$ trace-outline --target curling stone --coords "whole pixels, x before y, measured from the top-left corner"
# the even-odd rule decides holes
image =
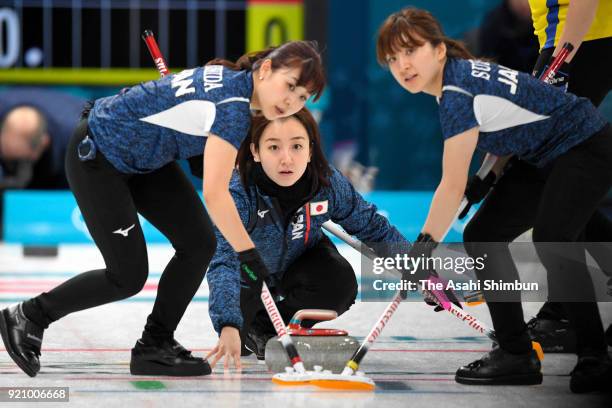
[[[302,321],[307,320],[325,321],[335,319],[337,315],[336,311],[317,309],[304,309],[297,312],[291,320],[288,326],[288,331],[307,370],[314,370],[314,366],[320,366],[335,373],[340,373],[349,359],[359,347],[359,342],[353,337],[349,336],[347,331],[335,329],[313,328],[305,328],[301,326]],[[265,361],[269,370],[273,372],[284,372],[286,367],[292,366],[288,357],[277,336],[267,342],[265,350]]]

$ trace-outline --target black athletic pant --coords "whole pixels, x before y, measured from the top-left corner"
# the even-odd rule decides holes
[[[502,279],[509,282],[519,277],[508,247],[504,245],[488,245],[487,242],[510,242],[533,226],[533,239],[541,261],[546,269],[550,290],[555,292],[563,281],[570,275],[573,290],[583,295],[593,293],[592,283],[586,264],[584,247],[577,243],[573,246],[571,258],[581,262],[572,262],[548,250],[550,246],[537,245],[542,242],[559,242],[564,243],[581,241],[585,227],[612,185],[612,131],[609,125],[601,131],[556,159],[544,169],[539,169],[519,160],[515,160],[487,197],[464,231],[464,241],[467,252],[474,257],[487,255],[484,269],[477,273],[479,279]],[[527,352],[531,346],[518,293],[514,302],[487,302],[498,339],[501,347],[513,353]],[[578,335],[577,344],[579,355],[598,354],[607,350],[597,303],[593,302],[566,302],[565,306],[571,323],[575,326]],[[485,298],[493,298],[492,294],[485,292]]]
[[[355,301],[357,294],[357,282],[353,268],[347,260],[340,254],[335,246],[328,237],[324,236],[322,240],[304,253],[287,268],[280,282],[280,291],[284,297],[277,305],[286,325],[296,312],[302,309],[327,309],[334,310],[340,315],[349,309]],[[268,333],[275,333],[274,328],[262,304],[258,302],[254,307],[260,310],[256,311],[254,325],[258,331]],[[303,321],[302,326],[311,327],[317,322],[311,321]],[[246,321],[245,326],[247,331],[249,326]]]
[[[70,313],[130,297],[140,292],[146,281],[149,269],[146,244],[138,218],[139,213],[168,238],[176,251],[161,276],[153,310],[147,321],[146,332],[153,337],[171,337],[187,307],[200,285],[216,248],[216,241],[211,222],[205,209],[193,186],[176,163],[169,164],[158,170],[146,174],[128,175],[118,172],[99,151],[94,159],[89,161],[80,161],[77,156],[77,145],[86,136],[87,122],[83,120],[78,127],[67,148],[66,171],[70,185],[89,231],[104,258],[106,268],[82,273],[26,303],[25,313],[44,327]]]
[[[597,108],[612,88],[612,37],[583,42],[572,60],[568,92],[588,98]],[[609,219],[602,211],[598,210],[585,228],[584,241],[588,243],[586,249],[599,265],[602,271],[612,275],[612,244],[602,244],[612,242],[612,224]],[[538,317],[546,319],[558,319],[567,317],[562,304],[558,302],[546,302],[538,313]],[[535,69],[539,70],[550,58],[555,48],[543,49],[536,63]]]

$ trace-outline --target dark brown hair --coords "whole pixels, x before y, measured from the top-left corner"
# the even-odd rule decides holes
[[[429,11],[408,7],[390,15],[381,26],[378,33],[376,50],[377,54],[377,59],[380,65],[387,66],[388,64],[386,59],[388,55],[392,55],[402,48],[416,48],[421,46],[427,42],[431,43],[434,47],[442,43],[446,44],[447,52],[447,56],[451,58],[474,59],[474,57],[462,42],[454,40],[444,35],[441,25]]]
[[[330,167],[322,149],[321,143],[321,139],[317,122],[307,108],[302,108],[301,110],[290,116],[276,120],[288,120],[293,118],[299,121],[304,127],[308,136],[311,155],[311,159],[308,165],[312,173],[314,178],[318,180],[319,186],[329,186],[329,178],[331,175]],[[257,115],[253,117],[249,134],[242,143],[238,151],[236,162],[242,183],[246,186],[248,183],[249,177],[255,162],[250,147],[251,142],[255,145],[255,149],[258,150],[260,141],[264,131],[271,122],[262,115]]]
[[[313,97],[313,101],[317,101],[322,93],[325,86],[325,76],[322,61],[316,41],[292,41],[283,44],[277,47],[271,47],[261,51],[248,53],[242,56],[235,62],[218,58],[210,61],[205,65],[221,65],[234,70],[242,70],[257,71],[265,59],[271,59],[273,70],[280,68],[300,68],[300,76],[298,79],[297,86],[304,86]]]

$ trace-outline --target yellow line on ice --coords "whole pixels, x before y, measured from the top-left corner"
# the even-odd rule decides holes
[[[136,69],[114,68],[109,69],[89,68],[72,69],[70,68],[52,68],[46,69],[42,68],[28,69],[19,69],[4,69],[0,70],[0,83],[5,84],[35,84],[58,85],[82,85],[105,86],[121,86],[135,84],[152,80],[159,79],[159,75],[157,71],[153,69]]]

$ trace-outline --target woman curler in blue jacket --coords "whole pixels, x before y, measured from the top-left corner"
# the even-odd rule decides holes
[[[315,120],[305,108],[286,119],[270,121],[261,116],[252,120],[251,138],[244,141],[237,156],[238,168],[231,179],[230,190],[243,223],[256,246],[260,251],[270,275],[269,281],[273,291],[283,296],[277,305],[286,324],[296,311],[307,308],[333,309],[340,315],[347,311],[354,302],[357,294],[357,283],[353,269],[322,230],[322,224],[330,219],[364,242],[385,243],[388,250],[396,247],[409,248],[409,243],[385,217],[377,213],[377,207],[367,202],[353,188],[347,179],[328,163],[322,151],[319,133]],[[229,359],[239,360],[239,356],[228,351],[231,344],[244,340],[243,356],[253,352],[263,360],[266,341],[274,335],[274,329],[259,299],[259,294],[245,287],[246,276],[242,272],[237,254],[217,229],[217,249],[207,274],[210,291],[210,316],[215,329],[220,335],[219,345],[210,353],[212,365],[225,356],[225,366],[229,365]],[[315,322],[305,322],[306,327]]]

